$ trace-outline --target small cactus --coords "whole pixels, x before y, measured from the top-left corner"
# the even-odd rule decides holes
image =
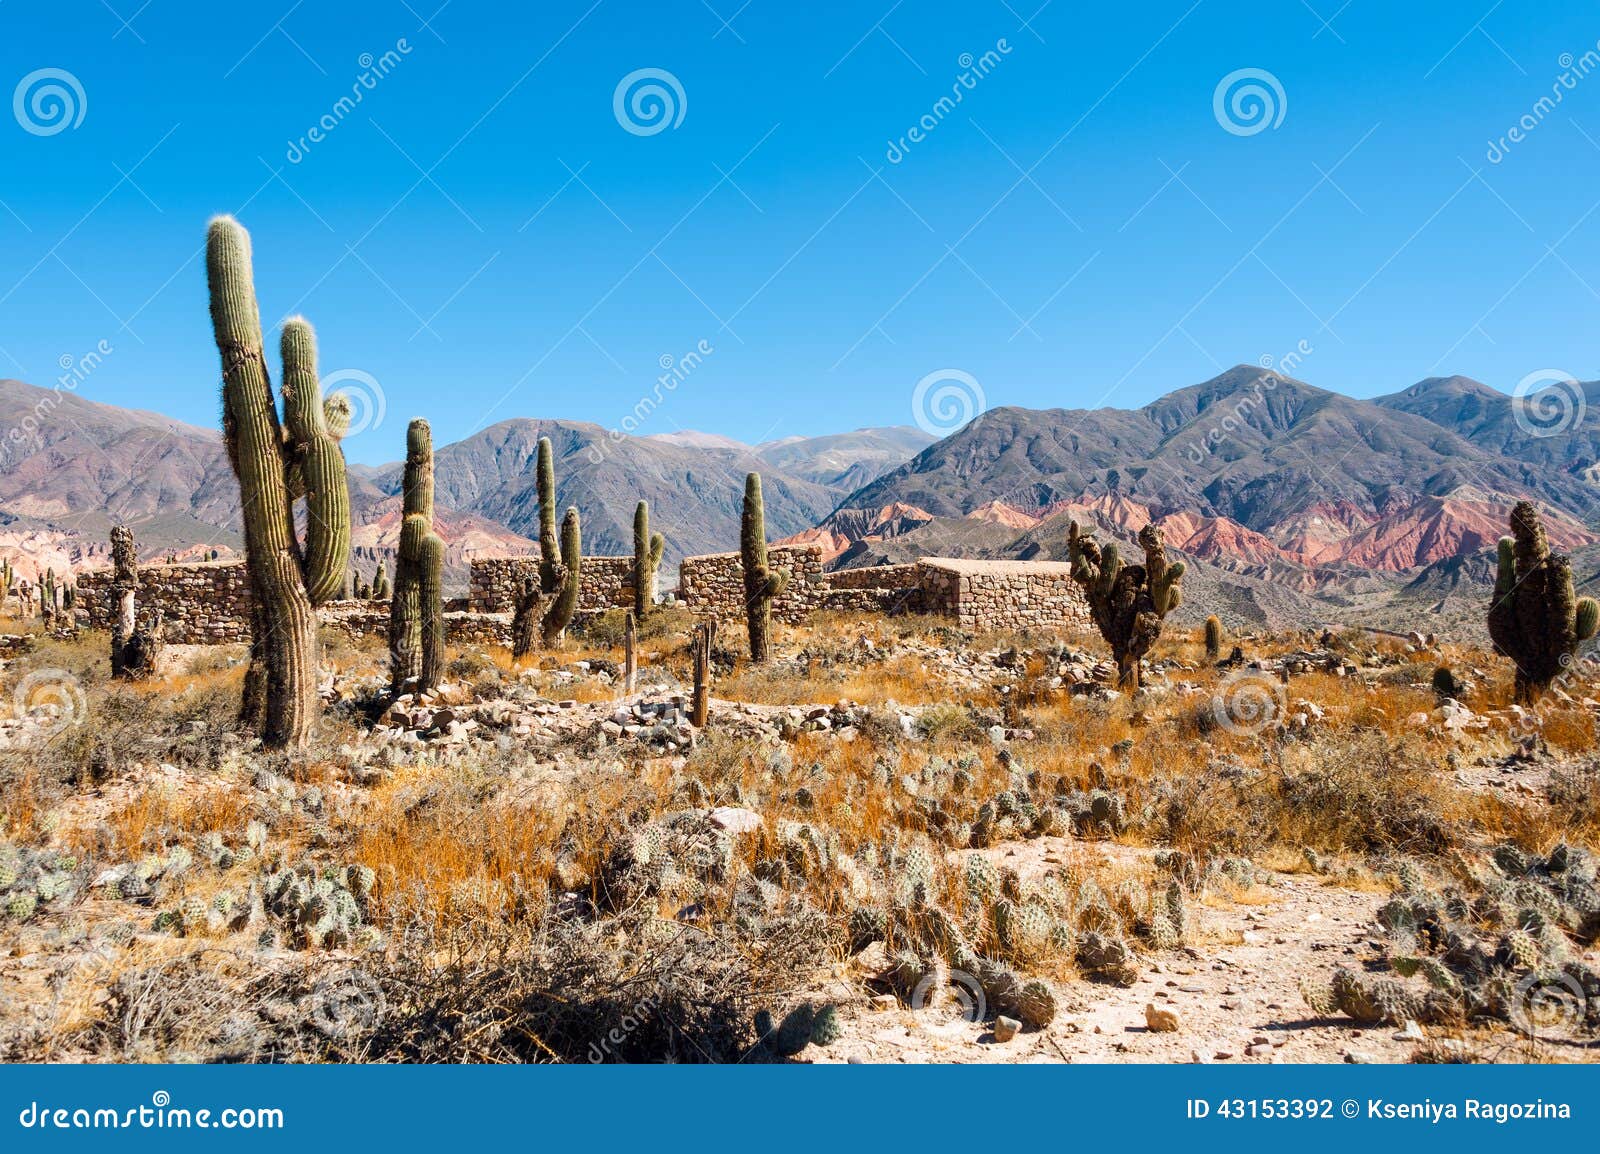
[[[1207,617],[1204,626],[1204,640],[1206,659],[1216,661],[1219,657],[1224,638],[1223,626],[1219,618],[1215,614]]]

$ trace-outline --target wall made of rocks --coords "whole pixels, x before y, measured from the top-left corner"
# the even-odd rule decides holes
[[[248,640],[249,630],[248,610],[249,576],[244,562],[206,562],[180,565],[140,566],[136,608],[141,624],[160,611],[165,639],[172,644],[225,644]],[[109,629],[114,610],[111,569],[82,571],[77,578],[77,613],[80,623],[90,628]]]
[[[742,561],[739,552],[685,558],[680,565],[679,599],[695,616],[731,620],[743,618],[745,610]],[[785,592],[773,601],[772,611],[773,618],[790,624],[799,624],[823,605],[828,591],[823,572],[822,549],[818,544],[795,546],[771,546],[768,550],[768,568],[789,571],[790,579]]]
[[[924,572],[922,587],[924,610],[954,617],[960,627],[981,633],[1029,630],[1082,629],[1092,625],[1088,604],[1080,588],[1072,578],[1069,564],[1057,562],[973,561],[946,559],[924,559],[917,564]]]
[[[469,601],[472,611],[484,613],[510,613],[514,607],[516,593],[524,577],[537,577],[539,557],[535,555],[504,558],[475,558],[470,561]],[[616,608],[627,608],[633,605],[633,557],[584,557],[582,564],[578,610],[582,613],[597,613]]]

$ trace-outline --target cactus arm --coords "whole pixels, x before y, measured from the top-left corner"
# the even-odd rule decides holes
[[[580,517],[577,508],[569,508],[563,518],[560,537],[562,574],[559,589],[542,625],[542,633],[545,644],[550,647],[557,643],[575,615],[581,590],[582,549]]]
[[[315,333],[303,318],[291,318],[282,329],[283,403],[290,458],[297,463],[304,487],[307,514],[306,541],[303,566],[306,589],[314,607],[339,596],[349,564],[351,525],[345,460],[337,439],[328,431],[317,368]]]
[[[446,654],[443,612],[443,571],[446,549],[444,540],[430,529],[422,539],[418,585],[418,599],[421,615],[419,638],[421,648],[420,675],[423,688],[431,690],[439,685],[443,678]]]
[[[1593,639],[1600,630],[1600,604],[1593,598],[1584,597],[1577,601],[1575,615],[1575,630],[1577,640],[1581,642]]]

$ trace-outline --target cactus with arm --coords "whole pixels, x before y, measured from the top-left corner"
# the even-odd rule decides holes
[[[1516,663],[1515,690],[1517,703],[1532,704],[1570,664],[1581,642],[1593,638],[1600,629],[1600,606],[1593,598],[1576,598],[1569,558],[1551,551],[1535,505],[1524,500],[1514,507],[1509,521],[1514,534],[1499,540],[1496,584],[1488,616],[1488,628],[1496,649]]]
[[[207,273],[214,335],[222,362],[224,439],[240,487],[245,543],[251,582],[251,656],[242,709],[243,720],[257,728],[268,747],[300,748],[306,743],[317,717],[318,647],[314,609],[318,598],[336,592],[348,564],[348,492],[341,454],[316,387],[315,340],[309,324],[297,317],[285,323],[281,344],[285,385],[284,406],[290,435],[285,437],[267,370],[248,233],[233,218],[223,216],[211,221],[207,242]],[[304,548],[295,529],[293,502],[303,492],[311,503]]]
[[[774,571],[769,568],[764,520],[764,506],[761,477],[758,473],[750,473],[747,478],[741,528],[741,560],[743,573],[750,655],[753,663],[760,664],[768,660],[770,640],[771,603],[786,590],[790,577],[788,571]]]
[[[1154,524],[1143,527],[1138,538],[1145,555],[1145,565],[1123,565],[1115,542],[1101,546],[1074,521],[1069,526],[1069,557],[1073,577],[1083,590],[1098,631],[1112,648],[1117,667],[1119,688],[1136,691],[1141,683],[1142,660],[1160,636],[1163,619],[1182,604],[1181,580],[1185,570],[1184,562],[1167,562],[1161,531]]]
[[[664,550],[664,539],[661,534],[651,532],[648,502],[641,500],[637,505],[634,522],[634,616],[641,623],[654,608],[659,568]]]

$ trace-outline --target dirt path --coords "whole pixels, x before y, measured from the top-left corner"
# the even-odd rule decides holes
[[[1421,1048],[1448,1051],[1464,1043],[1456,1039],[1406,1037],[1393,1026],[1362,1028],[1348,1021],[1317,1019],[1300,994],[1300,979],[1324,984],[1338,965],[1356,969],[1380,956],[1375,914],[1383,895],[1346,888],[1321,877],[1265,871],[1262,883],[1233,899],[1210,898],[1191,907],[1198,924],[1191,947],[1158,956],[1131,989],[1075,979],[1054,984],[1061,1009],[1055,1022],[1044,1031],[1022,1033],[1008,1043],[997,1042],[987,1026],[965,1020],[957,1000],[915,1012],[898,1005],[877,1009],[856,979],[841,974],[822,995],[839,998],[847,1029],[842,1040],[826,1050],[807,1050],[806,1057],[825,1062],[1284,1062],[1288,1063],[1409,1062]],[[1027,877],[1084,848],[1081,843],[1044,839],[989,851]],[[1474,1055],[1527,1061],[1528,1053],[1511,1035],[1475,1033],[1463,1045]],[[1134,865],[1147,851],[1105,845],[1086,849],[1114,865]],[[1145,1024],[1148,1004],[1177,1015],[1179,1030],[1156,1034]]]

